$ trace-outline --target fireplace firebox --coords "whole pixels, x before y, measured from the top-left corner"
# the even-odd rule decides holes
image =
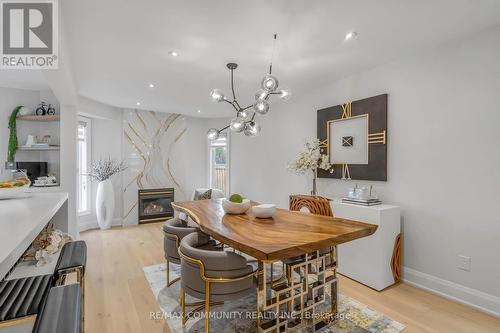
[[[162,221],[166,220],[174,216],[174,211],[170,203],[174,201],[174,188],[164,188],[160,189],[138,189],[138,217],[139,223],[148,223]]]

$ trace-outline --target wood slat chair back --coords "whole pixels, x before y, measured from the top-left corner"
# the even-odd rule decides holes
[[[330,199],[321,196],[305,195],[290,195],[289,200],[289,209],[292,211],[299,211],[303,208],[307,208],[311,214],[326,216],[334,216],[330,204]]]

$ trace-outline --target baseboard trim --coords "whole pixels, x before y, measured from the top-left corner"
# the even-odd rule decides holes
[[[488,294],[478,290],[474,289],[446,280],[406,267],[404,267],[403,281],[408,284],[427,291],[472,307],[476,309],[494,316],[500,317],[500,297]]]
[[[87,220],[78,222],[78,226],[79,232],[82,232],[99,228],[98,224],[96,219],[89,219]],[[112,221],[112,226],[122,226],[124,221],[120,218],[114,218]]]

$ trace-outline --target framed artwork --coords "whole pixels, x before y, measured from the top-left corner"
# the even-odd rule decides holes
[[[330,163],[334,164],[334,173],[318,169],[318,178],[329,178],[386,181],[387,177],[387,109],[388,95],[384,94],[317,110],[317,137],[321,142],[322,152],[328,154]]]

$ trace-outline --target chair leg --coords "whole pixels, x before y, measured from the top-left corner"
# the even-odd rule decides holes
[[[182,325],[186,325],[185,324],[187,320],[185,310],[186,306],[185,301],[185,292],[183,287],[181,287],[180,290],[180,299],[181,311],[181,315]]]
[[[209,333],[209,323],[210,305],[210,282],[208,281],[206,281],[205,286],[205,333]]]
[[[176,278],[172,280],[170,280],[170,263],[168,259],[166,261],[166,275],[167,287],[168,287],[174,283],[180,280],[180,277]]]

